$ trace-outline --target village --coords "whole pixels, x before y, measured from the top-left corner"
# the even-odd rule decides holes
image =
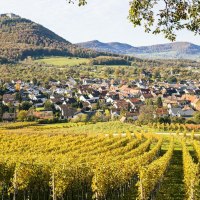
[[[60,81],[52,80],[44,87],[37,84],[37,80],[26,82],[19,80],[13,80],[10,82],[5,82],[1,81],[0,117],[3,122],[38,120],[52,123],[71,120],[76,122],[85,120],[102,121],[108,121],[112,119],[126,120],[133,121],[137,121],[142,114],[144,118],[151,118],[146,120],[152,121],[156,119],[169,120],[171,118],[178,119],[179,123],[187,121],[191,122],[193,117],[200,109],[200,83],[196,81],[182,81],[179,83],[157,82],[152,82],[141,79],[136,81],[132,81],[128,83],[121,80],[114,80],[95,78],[83,78],[79,80],[76,80],[70,77],[66,80]]]

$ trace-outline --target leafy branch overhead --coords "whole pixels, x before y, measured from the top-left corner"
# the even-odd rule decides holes
[[[154,34],[158,34],[163,33],[168,40],[174,41],[176,38],[176,31],[184,29],[194,32],[196,35],[200,33],[200,0],[131,0],[130,3],[129,16],[129,20],[133,23],[134,27],[143,26],[146,32],[150,32]],[[87,1],[86,0],[66,0],[70,3],[74,3],[78,1],[79,6],[86,5]]]

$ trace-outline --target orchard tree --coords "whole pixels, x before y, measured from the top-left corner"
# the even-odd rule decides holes
[[[130,0],[129,16],[128,17],[130,21],[135,27],[139,26],[143,26],[145,31],[149,33],[158,34],[162,33],[168,39],[172,41],[176,40],[176,31],[185,29],[191,31],[195,34],[200,34],[200,1],[198,0],[140,0]],[[86,5],[87,1],[91,0],[67,0],[67,2],[72,3],[78,2],[78,5],[81,6]]]
[[[26,101],[22,102],[22,103],[20,107],[20,110],[26,110],[26,111],[30,109],[32,107],[32,103],[28,102],[29,101]]]
[[[198,124],[200,124],[200,112],[196,112],[194,116],[194,121]]]
[[[155,109],[153,105],[144,105],[146,106],[142,106],[140,109],[140,112],[138,113],[140,113],[138,118],[139,122],[143,123],[141,124],[145,124],[152,123],[154,120],[154,111]]]
[[[160,97],[158,97],[156,101],[157,108],[158,107],[160,108],[163,107],[163,105],[162,98]]]
[[[19,111],[19,112],[17,116],[17,119],[20,121],[25,121],[27,119],[28,111],[23,110]]]
[[[176,77],[172,76],[171,76],[166,80],[170,83],[177,83],[177,81],[178,81]]]
[[[45,110],[50,111],[54,110],[53,109],[53,104],[49,101],[51,100],[47,100],[44,104],[44,106]]]

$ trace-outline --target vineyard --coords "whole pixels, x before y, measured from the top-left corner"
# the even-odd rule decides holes
[[[70,123],[61,125],[60,127],[56,125],[42,126],[32,123],[17,124],[8,124],[0,128],[0,191],[2,200],[108,200],[130,200],[135,199],[144,200],[153,199],[157,200],[180,199],[188,199],[193,200],[200,199],[200,186],[199,177],[200,169],[199,165],[200,153],[200,142],[192,137],[189,137],[177,135],[173,136],[169,135],[165,136],[139,131],[132,125],[115,122],[110,122],[106,123],[89,124],[79,123]]]

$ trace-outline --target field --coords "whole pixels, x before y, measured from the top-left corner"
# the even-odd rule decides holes
[[[83,123],[68,123],[49,125],[39,125],[35,123],[16,123],[2,125],[0,131],[0,188],[3,200],[11,199],[20,200],[25,199],[40,200],[89,200],[93,199],[98,200],[129,200],[136,199],[145,200],[149,199],[162,200],[166,200],[199,199],[200,192],[199,177],[200,141],[188,137],[167,135],[163,136],[152,133],[147,133],[137,129],[134,125],[117,122],[108,122],[106,123],[87,124]]]
[[[46,58],[35,60],[35,62],[40,63],[45,63],[50,65],[63,66],[73,66],[83,64],[88,64],[89,60],[90,59],[85,58],[81,58],[67,57],[50,57]]]

